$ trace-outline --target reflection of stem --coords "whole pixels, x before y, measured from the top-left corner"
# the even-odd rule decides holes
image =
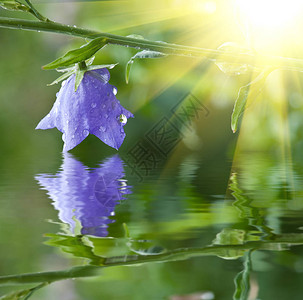
[[[34,21],[12,18],[0,17],[0,27],[16,29],[21,29],[37,31],[42,31],[65,34],[84,38],[93,39],[99,37],[105,38],[109,44],[113,44],[147,50],[156,51],[172,55],[195,57],[205,57],[213,60],[241,64],[248,64],[258,67],[264,67],[281,68],[289,70],[303,71],[303,60],[299,59],[272,56],[247,53],[235,53],[219,50],[200,48],[160,42],[148,41],[148,40],[122,36],[85,29],[66,25],[55,22],[45,21]]]
[[[303,245],[303,234],[288,234],[290,235],[276,236],[276,240],[268,241],[255,241],[237,245],[217,245],[200,248],[185,248],[177,249],[156,255],[148,255],[144,256],[136,255],[130,255],[106,258],[95,256],[94,263],[99,263],[99,266],[91,266],[93,265],[75,267],[67,270],[48,272],[43,272],[28,274],[13,275],[0,277],[0,285],[37,283],[38,282],[54,282],[59,280],[76,278],[97,276],[102,268],[108,267],[121,266],[139,265],[144,263],[167,262],[185,260],[195,257],[210,256],[224,256],[229,251],[234,250],[239,251],[260,250],[285,250],[285,245],[289,246],[294,245]]]
[[[269,227],[265,225],[264,218],[260,214],[259,209],[251,205],[252,200],[247,197],[243,195],[243,191],[238,188],[237,176],[234,172],[230,178],[231,182],[229,187],[232,192],[233,197],[236,199],[233,204],[241,213],[240,217],[244,219],[249,219],[249,225],[253,226],[261,232],[263,233],[263,238],[270,239],[273,237],[273,230]]]

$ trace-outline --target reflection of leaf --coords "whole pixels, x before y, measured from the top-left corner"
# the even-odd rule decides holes
[[[231,183],[230,183],[229,187],[232,192],[232,196],[236,199],[235,200],[232,205],[237,208],[240,212],[240,217],[249,221],[249,225],[254,226],[257,230],[257,232],[263,234],[262,238],[270,239],[273,234],[273,230],[269,227],[265,225],[264,217],[261,214],[258,208],[252,206],[251,202],[252,202],[238,186],[237,174],[233,173],[230,178]]]
[[[0,300],[26,300],[30,298],[35,291],[49,284],[46,282],[41,284],[33,288],[27,289],[22,290],[10,293],[1,297],[0,296]]]
[[[262,72],[252,81],[246,85],[241,87],[239,91],[238,96],[235,102],[232,115],[231,126],[233,132],[237,131],[239,119],[243,112],[244,112],[248,97],[248,96],[253,100],[259,95],[263,87],[268,76],[272,71],[272,69],[269,69],[269,70]]]
[[[239,273],[237,275],[234,280],[235,286],[235,292],[233,296],[233,300],[247,300],[249,295],[250,289],[250,281],[251,261],[251,251],[249,251],[246,257],[246,259],[244,263],[244,270],[243,270]]]
[[[52,62],[44,66],[43,65],[43,69],[55,69],[60,67],[69,66],[76,63],[84,61],[90,58],[99,50],[107,44],[106,39],[102,38],[96,38],[83,46],[80,48],[67,52],[66,54]]]
[[[130,71],[135,59],[153,58],[158,58],[166,56],[166,54],[160,52],[154,51],[144,50],[135,54],[128,62],[126,66],[126,83],[130,82],[129,81]]]
[[[57,234],[47,234],[46,236],[50,238],[45,244],[52,246],[58,247],[59,248],[64,252],[71,254],[76,257],[86,258],[96,262],[98,260],[100,260],[100,257],[96,257],[93,252],[91,247],[83,243],[82,236],[69,236]]]
[[[245,231],[243,230],[228,228],[224,228],[221,232],[217,234],[215,240],[213,241],[213,245],[240,245],[244,243],[245,239]],[[228,247],[223,255],[217,255],[222,258],[227,259],[236,259],[244,255],[245,251],[246,250],[228,249]]]

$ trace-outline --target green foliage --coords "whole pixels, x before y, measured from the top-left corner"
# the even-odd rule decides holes
[[[61,67],[66,67],[86,60],[92,57],[93,55],[107,44],[107,40],[104,38],[96,38],[83,46],[80,48],[72,50],[66,53],[66,54],[52,62],[44,66],[43,65],[43,69],[49,70],[50,69],[55,69]]]

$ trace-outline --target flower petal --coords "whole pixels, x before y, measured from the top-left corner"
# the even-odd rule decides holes
[[[90,133],[95,135],[105,143],[113,148],[118,149],[123,142],[125,135],[123,128],[125,124],[120,122],[120,116],[123,115],[127,118],[133,117],[132,113],[123,108],[115,96],[118,90],[108,83],[110,75],[107,69],[97,69],[99,70],[87,71],[76,92],[74,91],[75,75],[73,75],[63,82],[60,90],[57,95],[57,99],[51,111],[45,118],[41,120],[36,129],[47,129],[57,127],[63,134],[64,147],[63,151],[70,150],[83,141]]]

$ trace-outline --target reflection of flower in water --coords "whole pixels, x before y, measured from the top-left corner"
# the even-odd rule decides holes
[[[114,206],[124,199],[124,194],[130,193],[125,180],[121,179],[124,175],[123,170],[123,164],[118,155],[113,156],[105,160],[99,167],[90,170],[80,162],[73,158],[71,154],[65,153],[61,171],[54,176],[43,174],[36,176],[36,178],[43,189],[47,190],[49,195],[53,201],[53,205],[59,212],[59,217],[61,221],[70,225],[72,233],[74,231],[77,219],[81,224],[81,233],[99,236],[107,236],[107,225],[115,221],[109,218],[114,215]]]

